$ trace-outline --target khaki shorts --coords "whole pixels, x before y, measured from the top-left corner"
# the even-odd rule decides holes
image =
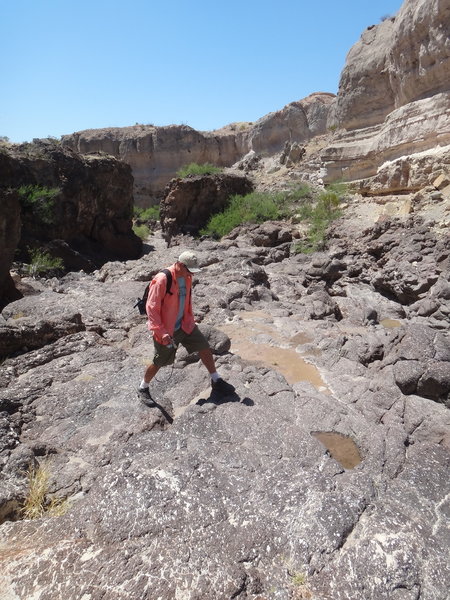
[[[199,352],[200,351],[209,348],[209,343],[196,325],[194,329],[189,335],[181,329],[180,329],[175,332],[173,338],[177,346],[180,344],[184,346],[189,353]],[[161,367],[169,365],[173,363],[176,355],[176,347],[170,347],[161,344],[154,339],[155,354],[154,355],[153,362],[156,366]]]

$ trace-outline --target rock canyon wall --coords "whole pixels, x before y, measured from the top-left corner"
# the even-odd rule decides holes
[[[132,232],[133,180],[130,167],[112,157],[100,156],[81,156],[68,149],[62,149],[57,144],[40,142],[7,148],[0,152],[0,307],[18,296],[9,273],[17,249],[26,257],[29,248],[44,248],[52,255],[61,257],[67,270],[92,270],[107,260],[137,258],[141,255],[142,241]],[[51,201],[41,197],[25,200],[23,191],[26,186],[31,190],[52,190],[54,196]]]
[[[88,130],[64,136],[62,141],[63,145],[81,153],[105,152],[121,159],[132,167],[135,182],[134,193],[136,204],[145,206],[160,198],[166,185],[175,175],[180,168],[190,163],[204,164],[208,162],[221,167],[229,167],[241,159],[251,150],[260,153],[273,154],[281,151],[286,141],[303,143],[326,131],[328,112],[334,98],[334,94],[316,93],[300,101],[289,104],[281,110],[268,114],[253,124],[249,123],[233,124],[212,132],[200,132],[184,125],[173,125],[165,127],[156,127],[152,125],[136,125],[132,127]]]
[[[336,130],[333,142],[323,153],[329,182],[340,178],[350,181],[374,178],[373,184],[386,190],[399,191],[417,188],[429,182],[430,174],[417,166],[417,154],[425,152],[432,154],[436,172],[448,162],[450,135],[450,0],[410,0],[402,5],[398,15],[366,30],[357,44],[350,50],[341,78],[337,99],[329,117],[329,126]],[[394,176],[390,182],[389,172],[405,171],[405,161],[411,165],[406,176],[400,180]],[[376,177],[378,173],[384,181],[381,187]],[[365,181],[364,186],[370,188],[370,182]]]
[[[252,150],[259,155],[279,154],[286,142],[306,143],[314,137],[330,131],[334,132],[333,138],[322,154],[325,181],[331,182],[340,179],[351,181],[361,180],[361,188],[390,192],[414,190],[428,183],[445,168],[449,158],[450,128],[450,0],[407,0],[396,15],[368,28],[349,52],[341,77],[337,99],[333,94],[317,93],[265,116],[255,123],[234,124],[212,132],[198,132],[187,126],[156,127],[151,125],[82,131],[63,137],[63,144],[81,153],[103,151],[118,157],[131,165],[135,181],[135,197],[137,204],[148,205],[161,197],[164,187],[180,167],[192,162],[209,163],[229,168]],[[423,168],[423,152],[432,152],[432,169]]]

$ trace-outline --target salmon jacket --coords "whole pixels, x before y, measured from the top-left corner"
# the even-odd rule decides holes
[[[162,344],[162,337],[166,334],[173,336],[179,308],[179,288],[175,272],[175,266],[173,265],[168,268],[172,275],[172,284],[168,293],[166,293],[167,279],[165,273],[157,273],[151,281],[146,306],[146,310],[148,318],[147,323],[147,327],[153,334],[154,339],[158,342]],[[192,275],[185,276],[186,286],[186,298],[181,325],[182,330],[188,334],[192,332],[195,326],[195,322],[192,307],[192,301],[191,297],[192,289]]]

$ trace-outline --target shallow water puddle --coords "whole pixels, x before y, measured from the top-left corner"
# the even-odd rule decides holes
[[[291,384],[302,381],[307,381],[321,391],[328,391],[327,387],[316,367],[305,360],[293,347],[311,341],[304,333],[298,333],[286,340],[276,328],[271,325],[271,316],[261,311],[246,311],[239,314],[240,322],[226,323],[219,328],[231,338],[231,351],[251,363],[270,367],[284,375],[287,381]],[[280,347],[285,344],[289,347]]]
[[[311,435],[321,442],[327,449],[330,453],[330,455],[346,469],[352,469],[362,462],[362,458],[356,443],[349,437],[339,433],[333,432],[312,432]]]
[[[402,326],[401,322],[397,320],[388,318],[387,318],[380,320],[380,324],[384,327],[388,329],[397,328]]]

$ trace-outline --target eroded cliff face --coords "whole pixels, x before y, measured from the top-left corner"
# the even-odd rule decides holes
[[[250,151],[272,154],[282,150],[286,141],[297,142],[306,142],[314,136],[325,132],[329,110],[334,98],[334,94],[316,93],[298,102],[291,103],[281,110],[268,114],[255,123],[234,124],[212,132],[199,132],[187,126],[172,125],[165,127],[156,127],[152,125],[138,125],[131,127],[88,130],[75,133],[63,137],[62,144],[80,153],[105,152],[119,158],[131,166],[135,182],[134,193],[136,204],[146,206],[162,196],[165,187],[181,167],[193,162],[199,164],[210,163],[223,167],[229,167],[241,159]]]
[[[0,306],[15,298],[9,272],[17,248],[26,254],[27,248],[45,247],[52,254],[63,258],[67,269],[92,269],[113,258],[125,260],[140,257],[142,242],[132,231],[133,181],[129,166],[111,157],[94,155],[83,157],[68,149],[63,149],[54,144],[42,142],[11,147],[0,154]],[[29,185],[34,189],[52,189],[52,199],[38,198],[25,200],[19,189]]]
[[[341,78],[337,100],[329,117],[329,125],[337,130],[333,142],[323,153],[328,180],[342,179],[352,181],[376,176],[378,171],[389,167],[385,163],[400,160],[414,161],[416,154],[432,150],[436,167],[445,165],[445,154],[450,141],[450,0],[407,0],[402,6],[398,15],[366,30],[357,44],[350,50]],[[402,191],[410,184],[404,181]],[[421,178],[412,169],[415,179]],[[388,179],[384,189],[390,189]],[[392,191],[399,190],[394,183]]]
[[[87,130],[63,137],[63,145],[81,153],[104,152],[121,159],[132,167],[135,184],[134,193],[136,204],[149,205],[149,199],[160,195],[168,181],[175,176],[178,169],[192,162],[202,164],[209,162],[219,166],[231,166],[243,152],[242,137],[231,132],[217,135],[197,131],[187,126],[178,126],[156,127],[152,125],[137,125],[132,127],[105,129]]]

